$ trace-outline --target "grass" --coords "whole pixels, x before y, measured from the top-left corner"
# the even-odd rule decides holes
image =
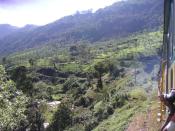
[[[67,71],[70,72],[68,71],[72,72],[76,72],[81,71],[81,67],[83,67],[78,63],[72,63],[74,62],[66,64],[60,68],[62,71]]]
[[[116,109],[113,115],[106,120],[105,120],[98,125],[93,131],[124,131],[127,127],[129,122],[130,122],[132,117],[137,113],[144,110],[146,108],[147,102],[148,101],[143,102],[139,101],[140,102],[131,101],[130,102],[126,104],[126,105],[119,109]]]
[[[53,100],[58,101],[62,99],[64,95],[58,94],[53,94],[52,96]]]

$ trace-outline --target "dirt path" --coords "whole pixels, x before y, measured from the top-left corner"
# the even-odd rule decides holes
[[[157,122],[157,110],[158,109],[154,108],[149,107],[146,112],[143,112],[138,114],[133,118],[131,123],[129,124],[128,129],[125,130],[127,131],[158,131],[160,126],[160,123]]]

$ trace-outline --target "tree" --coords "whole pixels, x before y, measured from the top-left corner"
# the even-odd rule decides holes
[[[18,67],[14,69],[10,72],[11,78],[13,80],[16,82],[17,89],[21,89],[22,91],[28,95],[32,96],[33,87],[32,78],[28,76],[27,75],[27,68],[25,66],[22,66]]]
[[[31,65],[33,68],[34,65],[34,61],[32,58],[30,59],[29,60],[30,67]]]
[[[75,45],[74,45],[70,47],[69,51],[71,56],[77,56],[79,53],[78,47]]]
[[[67,80],[63,85],[63,88],[62,89],[64,93],[65,93],[70,90],[74,88],[75,87],[79,87],[79,85],[76,78],[72,77],[71,77],[68,79]]]
[[[47,92],[49,96],[48,95],[49,99],[49,100],[53,100],[52,99],[53,88],[51,87],[47,87]]]
[[[3,56],[2,60],[2,64],[5,65],[7,61],[5,56],[4,58]]]
[[[120,67],[116,64],[114,63],[110,63],[109,66],[109,70],[110,76],[114,79],[117,77],[124,75],[125,71],[125,69]]]
[[[11,131],[23,129],[24,131],[26,128],[27,122],[25,113],[26,109],[26,105],[28,101],[28,99],[21,91],[17,90],[13,81],[8,79],[4,68],[0,64],[0,130],[3,131]]]
[[[31,130],[29,131],[43,131],[44,129],[43,125],[44,121],[43,117],[42,116],[42,115],[39,110],[38,103],[36,102],[31,102],[28,106],[27,114],[27,118],[29,122],[29,126],[27,127]]]
[[[93,74],[98,78],[97,87],[98,88],[102,89],[103,87],[102,77],[104,73],[108,71],[108,66],[107,62],[101,62],[97,63],[94,67],[95,71],[97,71]]]
[[[72,124],[72,113],[70,109],[64,104],[60,104],[58,107],[58,108],[55,114],[54,115],[51,125],[48,130],[49,131],[63,131],[64,129]]]
[[[55,70],[59,70],[57,67],[57,63],[60,63],[62,61],[57,57],[53,57],[51,60],[51,64],[52,64]]]

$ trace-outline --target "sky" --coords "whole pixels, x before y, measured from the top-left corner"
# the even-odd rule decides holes
[[[27,25],[25,24],[44,25],[50,23],[64,16],[70,15],[75,13],[77,11],[81,11],[91,9],[94,11],[98,10],[99,8],[103,8],[106,6],[112,5],[115,2],[120,1],[122,0],[0,0],[0,24],[9,24],[20,27]]]

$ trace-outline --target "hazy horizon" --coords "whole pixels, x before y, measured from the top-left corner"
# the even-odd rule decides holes
[[[30,25],[39,25],[37,26],[45,25],[49,23],[53,22],[65,16],[74,14],[78,11],[84,11],[90,9],[94,11],[99,10],[97,9],[103,8],[121,0],[95,0],[80,0],[72,1],[66,0],[62,1],[58,0],[52,0],[52,2],[49,2],[49,0],[26,0],[25,2],[20,0],[9,0],[3,1],[5,0],[0,0],[0,15],[1,19],[0,24],[9,24],[13,26],[22,27],[29,24]]]

